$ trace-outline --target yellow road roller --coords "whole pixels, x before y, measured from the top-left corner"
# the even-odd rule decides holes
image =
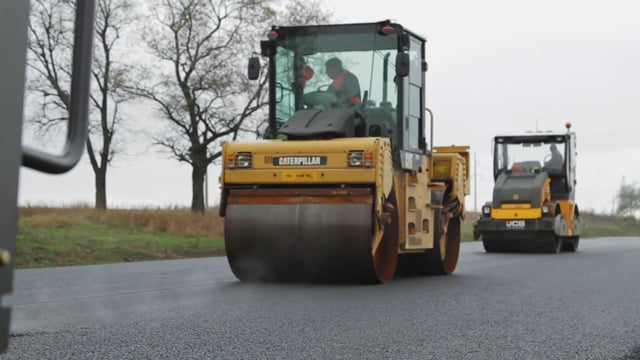
[[[461,218],[465,215],[464,200],[469,191],[469,146],[433,146],[433,115],[425,106],[425,75],[427,68],[424,38],[391,21],[371,23],[305,26],[274,26],[261,44],[261,55],[267,59],[267,71],[262,73],[260,57],[249,58],[248,77],[255,80],[266,76],[268,87],[268,128],[264,139],[252,141],[231,141],[223,144],[220,215],[225,218],[225,246],[229,265],[235,276],[242,281],[386,283],[397,274],[451,274],[456,267],[459,255]]]
[[[483,206],[481,216],[474,225],[474,236],[482,241],[486,252],[542,252],[557,253],[561,251],[573,252],[577,251],[582,228],[578,206],[575,198],[576,178],[576,133],[571,130],[571,123],[566,122],[566,131],[540,131],[517,134],[495,136],[493,140],[494,146],[494,179],[493,200]]]

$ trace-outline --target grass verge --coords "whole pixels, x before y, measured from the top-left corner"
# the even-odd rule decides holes
[[[110,263],[132,261],[172,259],[224,255],[224,243],[221,226],[213,214],[193,214],[187,210],[117,210],[101,211],[85,208],[60,209],[38,208],[21,208],[17,240],[17,267],[25,268]]]
[[[86,207],[62,208],[28,207],[20,209],[20,215],[17,240],[17,268],[26,268],[109,263],[132,261],[189,258],[224,255],[223,220],[219,216],[216,209],[212,209],[203,214],[195,214],[187,209],[146,209],[101,211]],[[640,236],[640,221],[633,218],[625,218],[593,214],[581,214],[585,226],[582,238],[609,236]],[[478,217],[478,213],[468,213],[462,224],[462,241],[473,241],[472,222]]]

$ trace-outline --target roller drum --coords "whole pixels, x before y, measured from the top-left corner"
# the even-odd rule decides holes
[[[561,249],[563,245],[562,238],[557,236],[552,232],[519,232],[517,233],[497,232],[495,233],[486,233],[482,235],[483,246],[487,252],[512,252],[535,253],[558,253]]]
[[[327,202],[325,198],[319,197],[316,202],[313,197],[299,198],[280,198],[275,201],[284,203],[268,203],[274,198],[248,198],[244,197],[232,198],[226,209],[225,228],[225,243],[228,261],[235,276],[242,281],[304,282],[363,282],[368,283],[385,282],[387,277],[377,264],[379,256],[374,256],[372,251],[373,227],[373,201],[371,197],[358,197],[351,203],[348,196],[342,198],[340,203]]]

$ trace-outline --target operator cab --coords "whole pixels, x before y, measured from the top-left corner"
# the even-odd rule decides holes
[[[535,132],[518,135],[503,135],[494,137],[494,181],[502,174],[520,177],[526,177],[545,172],[551,180],[551,194],[553,199],[573,199],[574,186],[576,182],[575,177],[575,133],[569,131],[571,124],[567,123],[567,133]]]
[[[401,25],[388,21],[374,23],[284,27],[274,26],[268,34],[268,40],[261,41],[261,54],[268,58],[269,109],[267,138],[279,138],[291,140],[322,139],[341,137],[388,137],[391,141],[395,154],[406,157],[410,154],[425,154],[428,150],[425,138],[424,103],[425,74],[427,67],[425,56],[425,40],[405,29]],[[249,79],[258,79],[260,68],[259,59],[255,57],[249,60]],[[339,71],[334,73],[330,68],[330,63],[338,59],[340,64]],[[336,91],[336,83],[340,83],[342,91]],[[349,96],[341,96],[348,91]]]

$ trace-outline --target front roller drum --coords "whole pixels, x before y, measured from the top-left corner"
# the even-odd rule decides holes
[[[377,283],[389,281],[393,276],[397,259],[397,244],[385,239],[373,249],[374,224],[373,197],[369,189],[322,189],[308,190],[259,189],[255,190],[231,190],[228,197],[225,222],[225,246],[230,267],[236,277],[243,281],[296,282],[346,282]]]
[[[563,238],[558,236],[552,231],[541,232],[537,231],[522,231],[520,232],[491,232],[482,235],[482,240],[485,251],[489,253],[494,252],[534,253],[558,253],[563,247]]]

